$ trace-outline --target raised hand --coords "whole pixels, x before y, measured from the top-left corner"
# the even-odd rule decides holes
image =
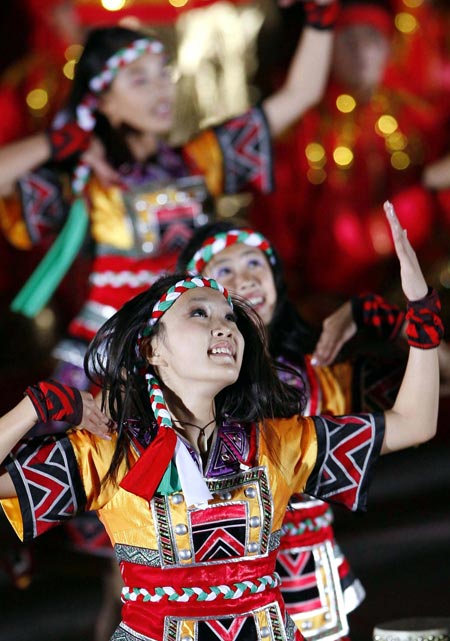
[[[428,288],[415,252],[410,243],[407,236],[407,231],[402,228],[394,210],[393,204],[387,201],[384,204],[384,210],[391,229],[395,250],[400,263],[400,272],[403,292],[409,301],[415,301],[424,298],[427,294]]]
[[[311,361],[313,365],[328,365],[332,363],[345,343],[349,341],[357,332],[357,326],[353,318],[351,302],[347,301],[323,321],[322,330]]]
[[[105,415],[100,409],[91,393],[82,391],[80,393],[83,406],[82,418],[78,427],[84,429],[101,438],[109,440],[111,437],[110,433],[114,430],[114,422]]]

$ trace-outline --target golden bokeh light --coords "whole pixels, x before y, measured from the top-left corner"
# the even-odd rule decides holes
[[[325,159],[325,149],[321,144],[313,142],[308,144],[305,149],[305,154],[309,162],[313,164],[322,164]]]
[[[73,80],[74,76],[76,61],[74,60],[69,60],[63,67],[63,73],[68,79]]]
[[[347,94],[340,94],[336,100],[336,105],[338,110],[343,113],[351,113],[355,109],[356,105],[356,101],[351,95]]]
[[[412,14],[405,12],[399,12],[395,17],[395,25],[398,30],[399,31],[404,34],[411,34],[415,32],[418,28],[418,23],[416,19]]]
[[[310,183],[316,185],[322,184],[325,180],[327,176],[326,172],[322,169],[320,169],[310,168],[307,172],[307,178]]]
[[[403,3],[406,7],[411,8],[417,8],[423,5],[424,1],[425,0],[403,0]]]
[[[106,10],[111,11],[118,11],[122,9],[123,9],[126,4],[126,0],[101,0],[102,7]]]
[[[68,47],[67,48],[64,53],[64,56],[67,61],[78,61],[80,58],[83,51],[83,46],[79,44],[73,44]]]
[[[403,170],[409,167],[411,161],[409,155],[403,151],[395,151],[391,157],[391,164],[395,169],[399,170]]]
[[[344,168],[350,166],[353,160],[354,156],[352,151],[350,148],[343,146],[339,146],[335,148],[333,153],[333,157],[336,164],[340,167]]]
[[[408,139],[404,134],[399,131],[396,131],[390,135],[386,137],[386,146],[388,150],[392,152],[395,151],[402,151],[407,147],[408,143]]]
[[[385,115],[380,116],[376,123],[375,127],[376,131],[379,135],[385,136],[389,136],[395,132],[398,128],[398,123],[396,119],[392,116],[387,114],[383,114]]]
[[[33,110],[40,110],[47,106],[48,100],[48,94],[46,90],[38,88],[29,92],[26,98],[26,102],[29,108]]]

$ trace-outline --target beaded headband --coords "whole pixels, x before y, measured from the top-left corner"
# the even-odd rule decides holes
[[[201,274],[206,266],[214,256],[233,244],[240,243],[259,249],[265,253],[270,263],[274,265],[276,261],[272,246],[266,238],[260,233],[248,228],[242,229],[235,229],[225,232],[220,232],[207,238],[188,263],[187,268],[189,272]]]
[[[109,87],[120,70],[130,64],[143,55],[149,53],[159,54],[164,52],[164,46],[160,40],[149,38],[141,38],[135,40],[127,46],[120,49],[111,56],[106,62],[101,72],[92,78],[89,82],[90,93],[88,93],[77,107],[76,111],[77,117],[77,121],[81,128],[87,131],[91,131],[95,125],[95,121],[94,112],[98,104],[98,95]]]
[[[139,339],[150,335],[156,323],[161,317],[176,301],[183,293],[192,289],[200,287],[208,287],[218,291],[223,294],[231,308],[233,308],[233,304],[230,296],[225,288],[214,279],[198,277],[187,277],[186,279],[179,281],[169,288],[165,293],[155,304],[153,308],[149,319],[146,326],[139,334]]]

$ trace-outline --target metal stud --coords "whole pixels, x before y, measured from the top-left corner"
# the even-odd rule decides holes
[[[174,530],[177,535],[184,535],[187,533],[188,529],[186,525],[181,523],[175,526]]]
[[[180,549],[179,555],[182,560],[187,560],[191,558],[192,556],[192,554],[190,550],[188,549],[182,549],[181,551]]]
[[[249,487],[244,490],[244,493],[247,498],[255,498],[257,493],[255,488],[253,487]]]
[[[259,527],[261,522],[259,517],[257,516],[255,516],[250,518],[249,523],[250,527],[253,528]]]
[[[184,502],[184,498],[182,494],[176,493],[171,496],[172,503],[176,505]]]

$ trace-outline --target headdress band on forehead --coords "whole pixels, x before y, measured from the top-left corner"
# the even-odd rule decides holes
[[[120,49],[111,56],[106,62],[101,72],[89,80],[89,88],[91,92],[87,94],[78,106],[76,110],[77,116],[77,121],[81,128],[89,131],[93,129],[95,124],[94,112],[98,104],[98,95],[109,87],[117,74],[121,69],[130,64],[143,55],[147,53],[154,53],[156,54],[164,52],[164,46],[161,41],[151,38],[138,38],[127,46]]]
[[[157,301],[153,308],[149,319],[146,326],[140,334],[140,338],[150,335],[153,327],[161,317],[175,302],[182,294],[194,288],[207,287],[218,291],[223,294],[232,309],[233,307],[232,300],[226,289],[214,279],[203,278],[199,277],[189,277],[178,282],[167,290],[163,296]]]
[[[188,271],[197,274],[201,274],[204,268],[215,255],[232,245],[238,243],[244,244],[259,249],[265,253],[272,266],[276,261],[272,246],[266,238],[260,233],[249,228],[243,229],[235,229],[225,232],[220,232],[206,239],[202,245],[189,262],[187,266]]]

